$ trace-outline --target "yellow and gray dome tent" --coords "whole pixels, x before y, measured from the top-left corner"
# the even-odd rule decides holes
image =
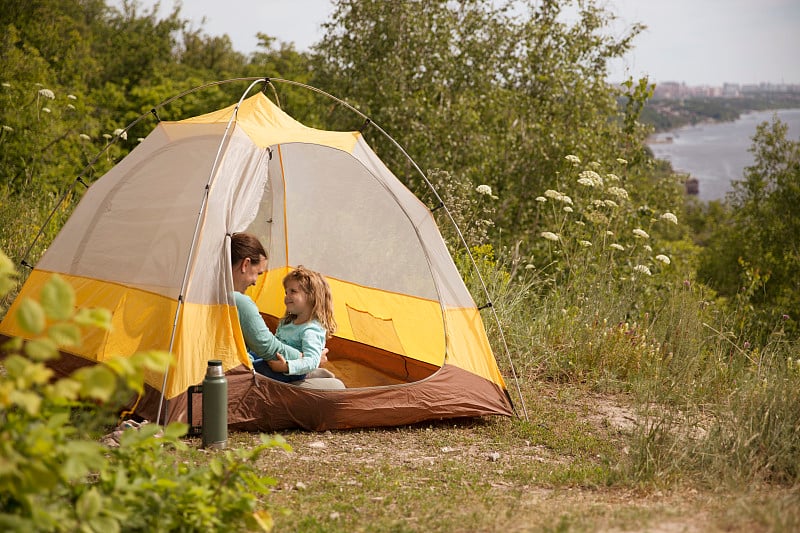
[[[229,107],[186,120],[162,122],[112,170],[93,183],[24,284],[18,297],[36,297],[45,283],[57,273],[75,288],[78,307],[103,307],[112,311],[112,329],[91,331],[55,364],[63,371],[144,350],[169,350],[176,362],[166,375],[147,375],[147,392],[135,408],[142,417],[162,421],[186,420],[188,389],[202,381],[209,359],[221,359],[229,382],[229,427],[265,431],[297,427],[316,430],[395,425],[452,417],[513,414],[509,395],[490,346],[479,311],[458,272],[429,210],[391,173],[359,133],[316,130],[297,122],[260,92]],[[244,230],[260,237],[269,253],[269,270],[249,292],[272,329],[284,311],[281,278],[300,264],[324,274],[332,288],[338,330],[329,343],[329,367],[347,387],[339,390],[317,389],[275,382],[252,372],[231,295],[230,235]],[[4,336],[26,336],[15,324],[13,303],[0,327]]]

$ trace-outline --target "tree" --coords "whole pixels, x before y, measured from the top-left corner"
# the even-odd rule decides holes
[[[457,177],[464,176],[475,186],[488,183],[499,196],[498,224],[514,238],[534,232],[535,200],[546,189],[559,185],[559,175],[567,170],[563,156],[571,154],[608,163],[619,157],[632,158],[643,138],[631,140],[623,131],[617,91],[605,82],[608,61],[625,53],[641,27],[635,26],[620,39],[603,35],[614,16],[590,2],[577,1],[577,20],[572,24],[563,21],[572,2],[558,0],[498,3],[479,0],[389,3],[377,0],[339,0],[315,53],[315,84],[350,102],[395,136],[425,170],[440,168]],[[416,193],[436,205],[398,153],[377,137],[373,142],[381,155]],[[361,128],[352,115],[344,118],[332,115],[341,129]]]
[[[717,232],[713,234],[698,273],[722,294],[729,297],[737,296],[753,310],[755,321],[763,328],[772,329],[777,324],[796,333],[798,318],[795,314],[800,307],[800,280],[797,275],[800,270],[800,142],[787,139],[788,126],[775,118],[771,123],[760,123],[753,139],[754,164],[746,168],[742,180],[734,182],[728,201],[730,209],[728,223],[720,226]]]

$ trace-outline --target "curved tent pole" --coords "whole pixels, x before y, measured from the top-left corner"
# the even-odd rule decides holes
[[[346,102],[318,88],[299,82],[277,78],[266,78],[267,83],[279,82],[304,88],[316,92],[333,100],[349,109],[365,120],[365,125],[369,124],[376,129],[396,147],[411,164],[427,185],[439,204],[437,208],[443,208],[448,218],[455,229],[461,243],[466,251],[481,284],[485,296],[489,304],[478,309],[489,308],[497,325],[504,351],[508,359],[518,396],[522,405],[525,421],[529,420],[526,405],[524,400],[505,336],[487,288],[476,262],[462,233],[450,211],[426,175],[401,145],[382,128],[363,113]]]
[[[476,262],[462,233],[451,213],[427,176],[401,145],[382,128],[363,113],[348,103],[318,88],[299,82],[279,78],[261,77],[242,77],[211,82],[185,90],[161,102],[132,121],[99,152],[85,167],[58,201],[24,254],[19,264],[29,266],[26,259],[50,222],[54,214],[78,182],[88,186],[83,179],[94,165],[122,135],[145,118],[152,114],[158,119],[157,110],[180,98],[206,88],[234,82],[245,81],[251,82],[241,97],[227,126],[209,178],[209,186],[215,172],[220,152],[239,107],[247,94],[258,82],[270,85],[277,101],[277,93],[272,82],[283,83],[307,89],[334,100],[365,120],[365,125],[371,125],[393,144],[414,167],[439,203],[436,209],[443,208],[458,236],[480,281],[482,289],[488,303],[478,309],[489,308],[500,333],[502,345],[510,366],[518,396],[522,405],[525,420],[529,420],[527,410],[505,336],[487,288]],[[173,326],[169,350],[172,351],[177,323],[190,265],[187,263]],[[205,208],[208,189],[207,185],[196,227],[189,259],[193,254],[198,229]],[[167,368],[163,382],[158,410],[157,425],[160,421],[168,372]]]

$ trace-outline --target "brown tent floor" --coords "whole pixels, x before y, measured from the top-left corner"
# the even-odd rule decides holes
[[[393,385],[407,382],[407,381],[358,362],[346,359],[339,359],[327,363],[324,368],[334,373],[336,377],[342,381],[347,388],[369,387],[374,386]]]

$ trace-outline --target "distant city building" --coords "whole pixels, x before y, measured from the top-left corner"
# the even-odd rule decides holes
[[[789,93],[800,94],[800,85],[796,84],[772,83],[747,84],[725,83],[721,87],[704,85],[698,86],[688,86],[684,82],[666,81],[657,83],[654,92],[653,99],[662,99],[677,100],[686,98],[717,97],[734,98],[744,96],[751,96],[760,94]]]
[[[724,83],[722,90],[722,96],[727,97],[736,97],[740,95],[740,89],[738,84],[728,83]]]

